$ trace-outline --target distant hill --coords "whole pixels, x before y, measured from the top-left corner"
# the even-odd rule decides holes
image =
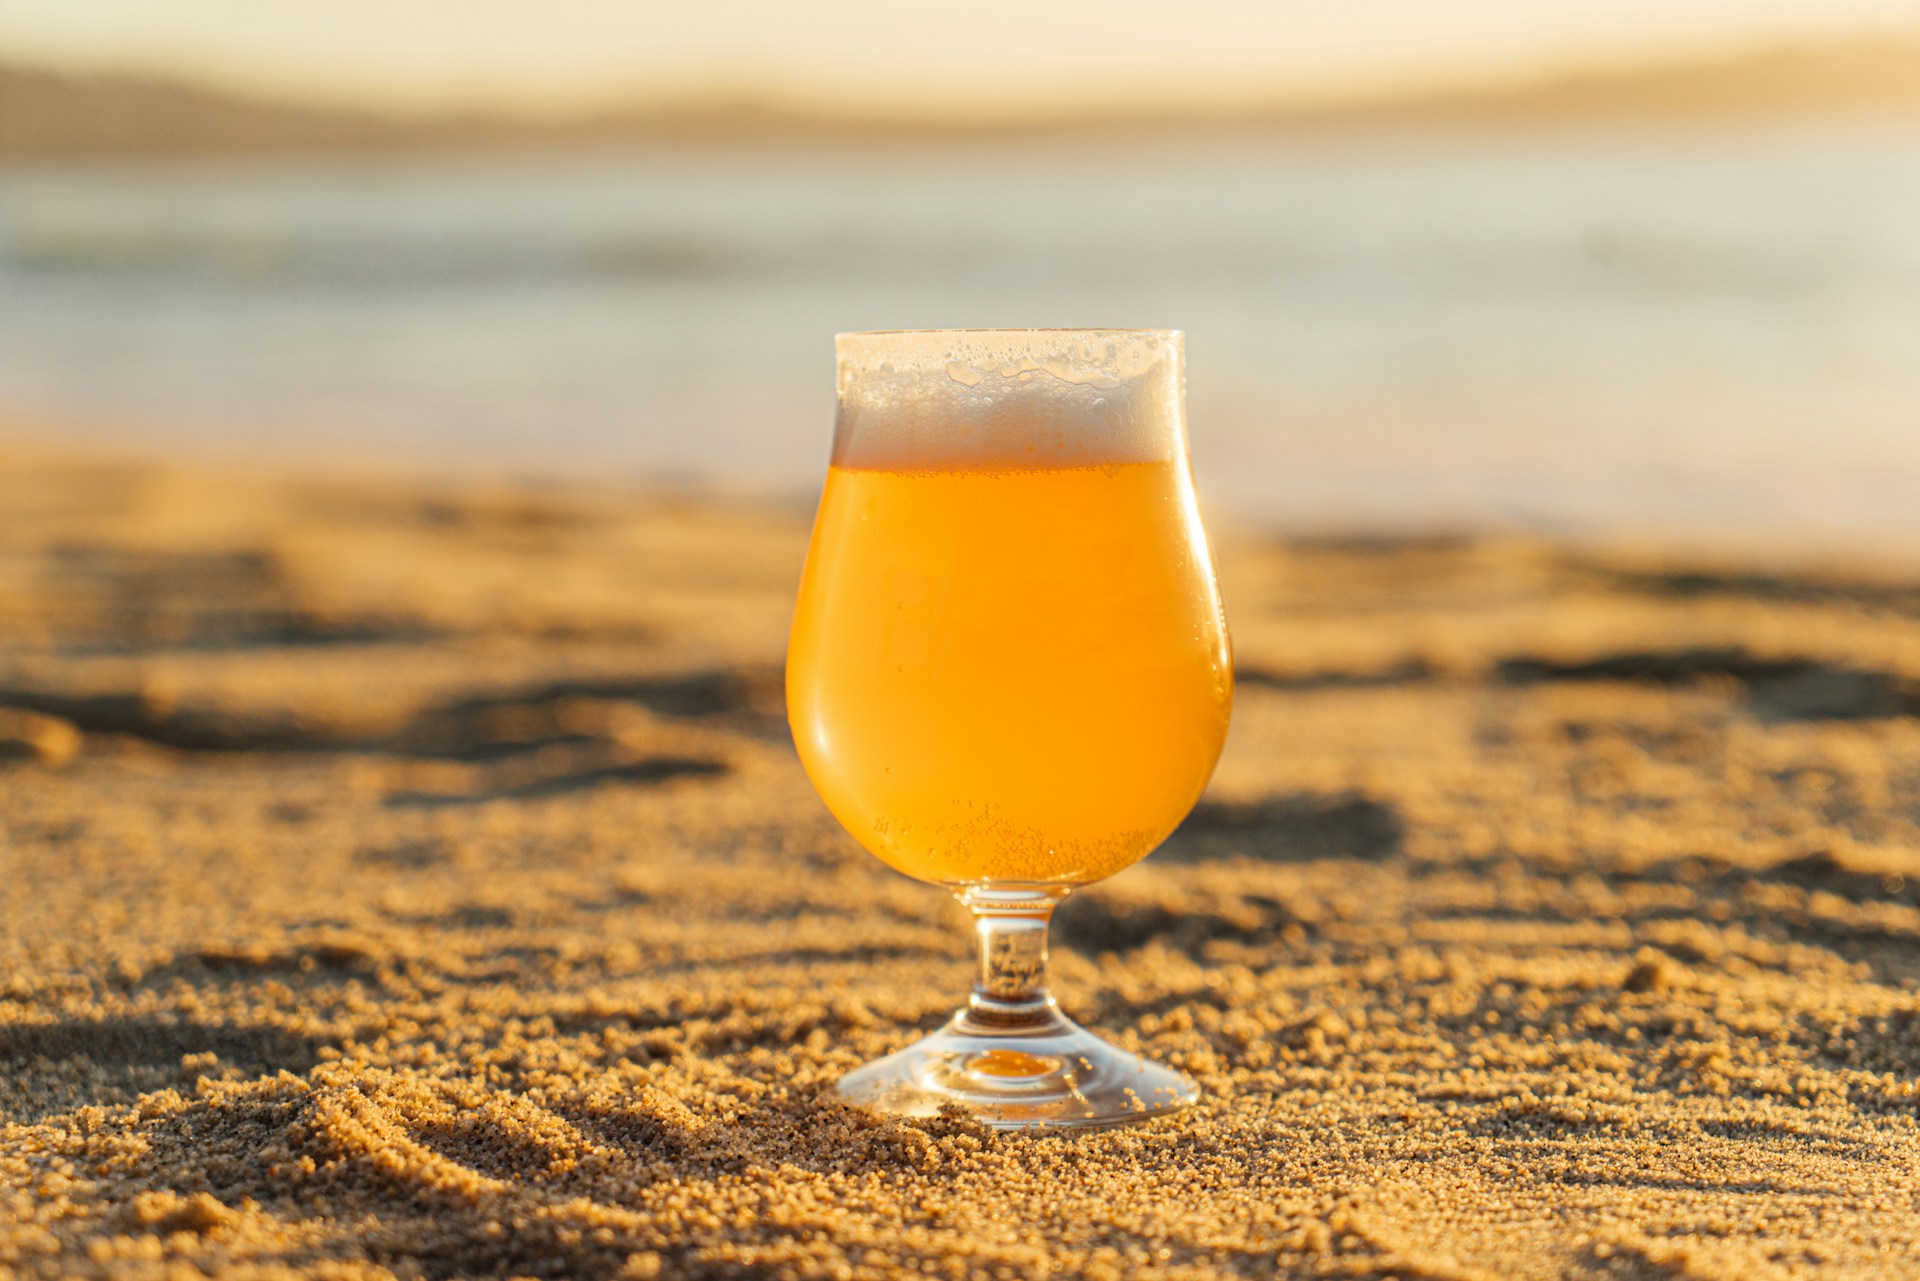
[[[163,155],[489,148],[674,140],[693,142],[790,138],[955,137],[1129,129],[1272,128],[1400,122],[1423,119],[1545,124],[1576,119],[1875,114],[1920,117],[1920,30],[1911,35],[1794,46],[1685,62],[1593,70],[1531,84],[1343,106],[1247,108],[1230,112],[1112,111],[1009,122],[817,114],[772,103],[714,101],[601,112],[557,121],[468,114],[417,120],[251,99],[187,84],[120,76],[72,75],[0,64],[0,156]]]
[[[1564,75],[1535,85],[1493,92],[1465,93],[1394,106],[1399,111],[1552,119],[1589,116],[1689,117],[1708,115],[1804,115],[1865,114],[1920,115],[1920,29],[1905,35],[1779,47],[1686,62],[1593,70]]]
[[[394,139],[391,123],[376,116],[308,109],[240,99],[199,87],[150,80],[103,76],[70,76],[36,69],[0,66],[0,155],[39,154],[221,152],[379,145]]]

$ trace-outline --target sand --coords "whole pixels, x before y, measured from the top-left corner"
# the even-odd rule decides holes
[[[901,1123],[840,1106],[833,1078],[935,1025],[962,994],[969,966],[958,908],[865,855],[826,816],[797,767],[782,721],[778,666],[808,513],[740,502],[585,488],[474,486],[67,457],[15,448],[0,459],[0,1204],[0,1276],[1533,1277],[1908,1277],[1920,1263],[1920,568],[1696,556],[1505,537],[1285,539],[1229,530],[1219,549],[1242,675],[1234,735],[1207,800],[1162,852],[1060,910],[1054,977],[1068,1011],[1198,1077],[1208,1101],[1186,1116],[1078,1138],[995,1135],[960,1117]]]

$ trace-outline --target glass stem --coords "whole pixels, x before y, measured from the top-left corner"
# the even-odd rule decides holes
[[[979,950],[978,971],[963,1019],[980,1029],[1006,1033],[1029,1033],[1061,1027],[1065,1022],[1048,988],[1048,933],[1052,912],[1069,891],[1066,887],[1017,887],[975,886],[961,891],[958,896],[973,914]]]

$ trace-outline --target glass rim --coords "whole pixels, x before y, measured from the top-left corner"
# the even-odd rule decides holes
[[[884,329],[836,332],[835,339],[893,336],[921,336],[951,334],[982,334],[1005,335],[1036,333],[1064,333],[1184,336],[1184,330],[1175,328],[1137,327],[1102,327],[1063,326],[1059,327],[992,327]]]

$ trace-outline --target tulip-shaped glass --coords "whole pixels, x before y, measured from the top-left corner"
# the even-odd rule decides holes
[[[1185,1075],[1109,1045],[1063,1016],[1046,986],[1047,932],[1052,910],[1076,887],[1113,875],[1151,852],[1199,799],[1226,737],[1233,685],[1228,633],[1191,481],[1185,432],[1183,335],[1155,330],[976,330],[853,333],[838,337],[838,413],[832,460],[813,531],[790,642],[786,682],[790,722],[805,770],[832,813],[870,852],[906,875],[949,888],[976,918],[980,969],[968,1004],[934,1034],[846,1076],[839,1089],[849,1100],[889,1112],[926,1116],[953,1102],[994,1127],[1087,1127],[1148,1118],[1192,1103],[1198,1089]]]

